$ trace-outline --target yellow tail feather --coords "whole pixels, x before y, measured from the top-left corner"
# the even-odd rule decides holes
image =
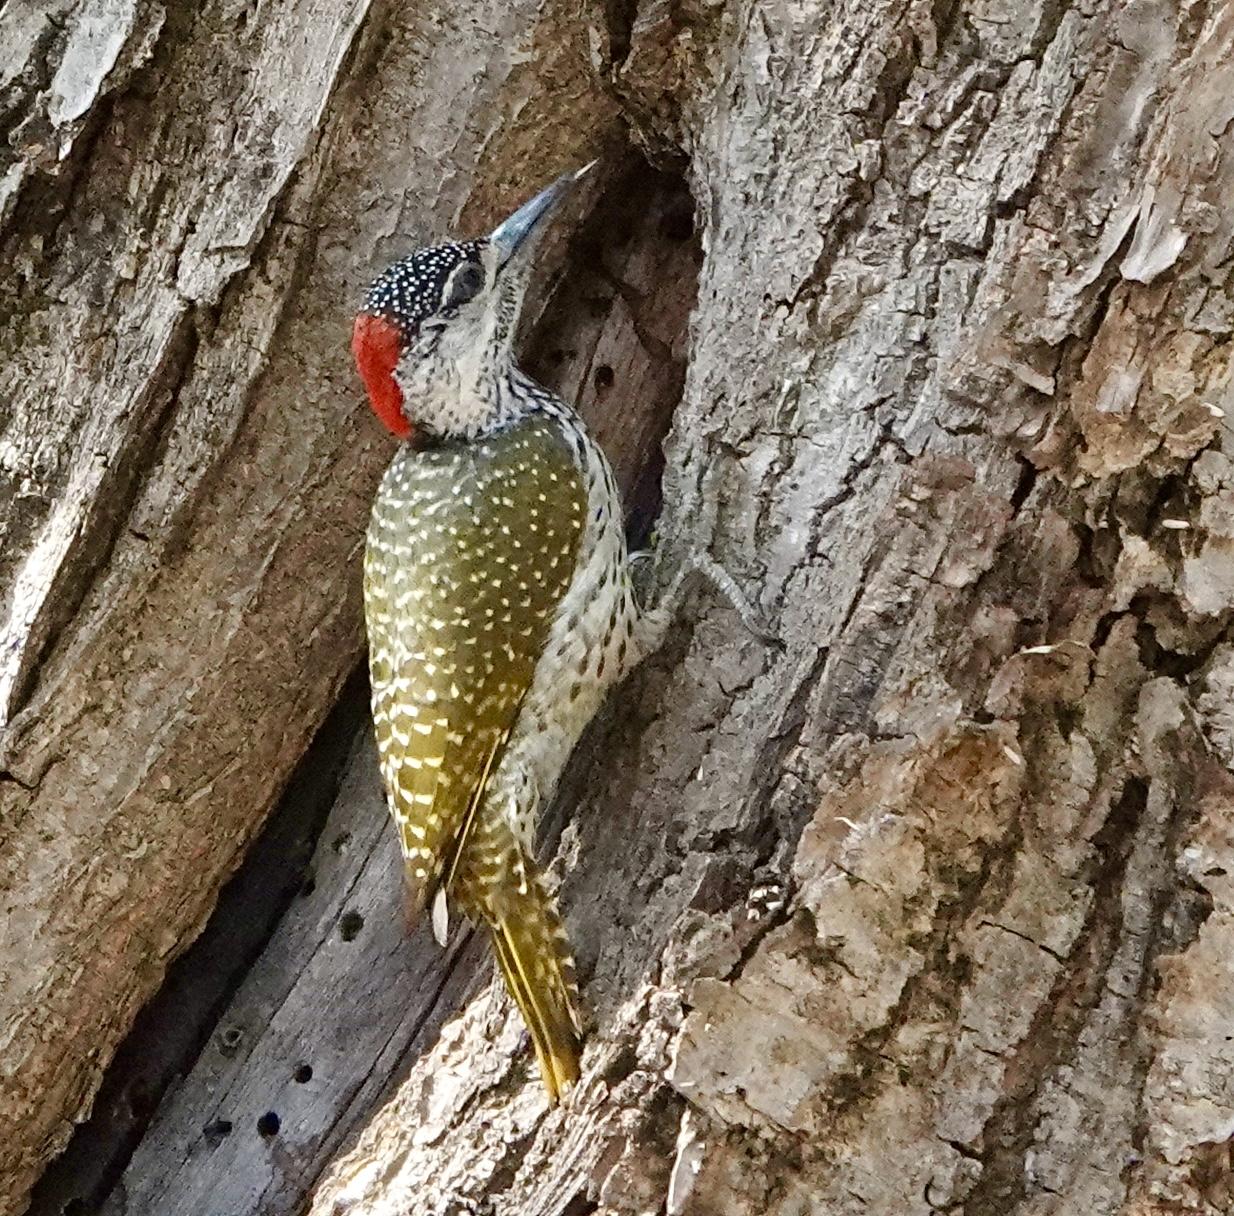
[[[537,879],[529,875],[526,892],[504,916],[489,921],[494,951],[507,986],[520,1010],[532,1039],[550,1104],[556,1104],[565,1090],[578,1079],[581,1044],[578,1019],[572,997],[572,968],[556,916]]]

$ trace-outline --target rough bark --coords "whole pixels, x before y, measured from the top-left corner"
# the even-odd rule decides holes
[[[292,147],[284,186],[183,171],[166,195],[144,181],[185,130],[130,115],[121,93],[57,177],[35,164],[9,219],[25,261],[5,332],[27,409],[57,423],[30,520],[17,513],[21,621],[6,809],[3,1039],[17,1116],[3,1136],[19,1197],[173,949],[191,934],[357,649],[351,554],[381,448],[338,404],[347,394],[337,316],[377,255],[484,186],[471,218],[552,147],[565,160],[619,111],[652,155],[681,155],[696,205],[704,254],[665,473],[664,558],[709,544],[773,617],[785,649],[765,649],[708,599],[619,694],[570,767],[558,871],[595,1023],[578,1092],[548,1113],[514,1013],[492,984],[437,1035],[440,1018],[484,971],[472,944],[435,958],[418,939],[396,965],[388,865],[378,846],[287,919],[238,998],[271,1019],[252,1064],[220,1065],[215,1043],[164,1107],[111,1202],[114,1211],[201,1211],[210,1178],[231,1180],[228,1211],[294,1211],[310,1186],[313,1213],[966,1214],[1222,1212],[1234,1206],[1234,972],[1233,475],[1225,452],[1233,323],[1234,7],[1223,4],[867,1],[645,4],[628,9],[493,8],[509,46],[442,10],[378,24],[379,13],[320,5],[307,43],[335,71],[319,102],[276,110],[298,138],[236,127],[209,74],[212,8],[178,29],[137,13],[114,61],[129,91],[171,80],[148,105],[219,112],[212,142],[244,165]],[[350,1016],[372,1031],[363,1080],[320,1055],[309,1083],[286,1078],[311,1023],[344,1026]],[[130,257],[85,261],[93,228],[134,224],[117,181],[195,227],[145,228]],[[310,18],[292,5],[262,10],[262,36],[232,65],[262,99],[314,83],[243,70]],[[379,840],[369,768],[359,757],[332,815]],[[350,909],[372,930],[368,969],[337,942]],[[449,127],[453,177],[435,198],[422,181]],[[228,1136],[198,1125],[212,1091],[239,1111]],[[280,1132],[263,1137],[249,1120],[279,1078]],[[100,317],[140,346],[92,353]],[[400,160],[393,128],[422,132],[427,151]],[[177,1153],[182,1173],[155,1199],[152,1180]],[[319,1180],[324,1158],[365,1119],[368,1126]],[[398,1089],[369,1111],[392,1070]]]

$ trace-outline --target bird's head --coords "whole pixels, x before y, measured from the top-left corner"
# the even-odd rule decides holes
[[[354,326],[352,348],[373,409],[384,425],[400,439],[419,431],[439,437],[474,436],[491,426],[500,409],[499,382],[510,372],[512,343],[525,290],[535,234],[571,186],[587,169],[564,174],[507,218],[485,238],[424,248],[391,265],[372,283]]]

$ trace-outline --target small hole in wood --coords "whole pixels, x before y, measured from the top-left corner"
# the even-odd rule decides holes
[[[340,921],[340,930],[343,940],[349,942],[355,940],[364,924],[363,916],[354,911],[346,911]]]
[[[606,389],[611,387],[615,380],[615,375],[612,367],[606,364],[602,364],[597,367],[594,373],[593,379],[595,384],[598,389]]]
[[[280,1127],[280,1119],[276,1112],[268,1111],[257,1119],[257,1131],[264,1138],[272,1138],[278,1134]]]
[[[299,893],[301,897],[306,898],[312,895],[315,890],[315,878],[311,875],[306,877],[301,886]]]
[[[225,1055],[230,1056],[235,1054],[243,1039],[243,1032],[240,1027],[226,1027],[219,1035],[220,1051]]]
[[[303,1063],[296,1068],[293,1075],[294,1079],[297,1083],[304,1084],[310,1081],[313,1076],[313,1069],[309,1064]]]
[[[351,834],[348,832],[342,832],[332,842],[332,847],[335,852],[340,854],[345,850],[351,839]]]

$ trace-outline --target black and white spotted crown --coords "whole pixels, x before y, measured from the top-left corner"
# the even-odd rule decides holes
[[[424,318],[438,311],[442,307],[445,287],[450,275],[462,261],[479,261],[482,240],[473,240],[459,243],[452,242],[420,250],[392,264],[373,282],[365,297],[364,311],[386,318],[398,326],[404,340],[409,339]]]

